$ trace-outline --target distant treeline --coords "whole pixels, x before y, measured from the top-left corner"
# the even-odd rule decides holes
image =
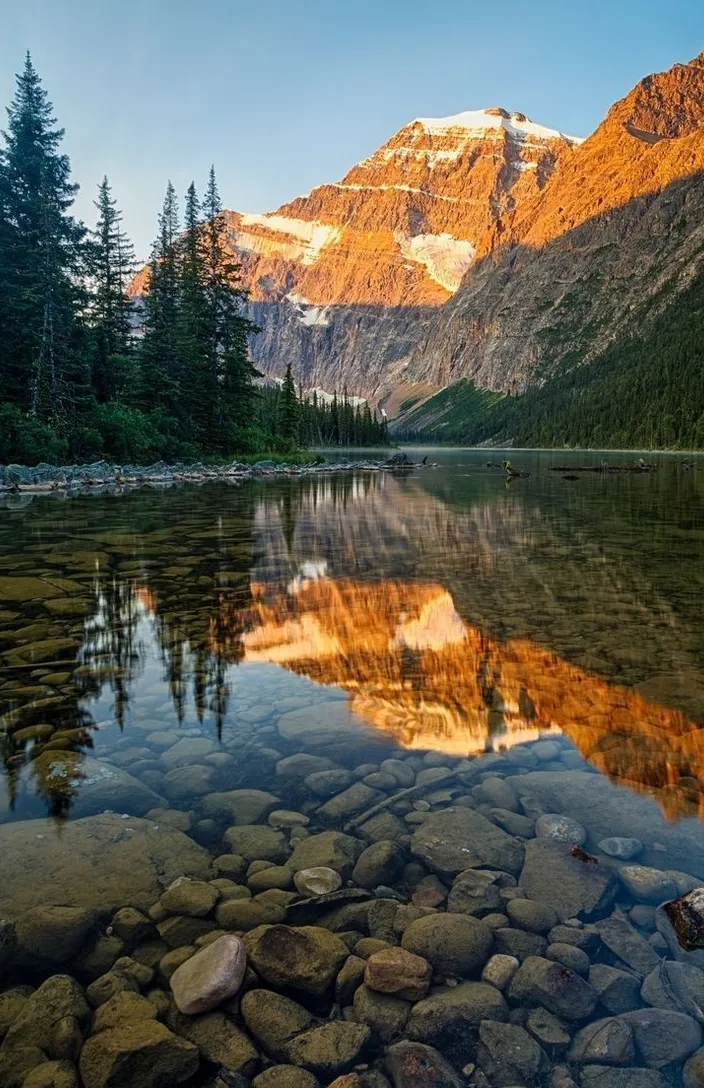
[[[480,410],[460,419],[460,406],[468,397],[466,388],[453,404],[452,387],[442,392],[449,404],[442,421],[425,431],[406,432],[409,437],[477,444],[489,440],[536,447],[657,448],[704,449],[704,270],[681,293],[656,296],[640,317],[638,334],[621,338],[594,360],[581,364],[565,366],[542,386],[519,396],[508,396],[483,404]]]

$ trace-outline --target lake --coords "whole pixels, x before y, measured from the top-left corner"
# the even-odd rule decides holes
[[[70,1087],[77,1066],[86,1088],[114,1085],[104,1029],[124,1051],[125,992],[146,1032],[150,1084],[239,1085],[306,1087],[357,1070],[359,1088],[429,1084],[532,1085],[656,1088],[670,1084],[703,1084],[704,952],[682,950],[660,906],[704,884],[704,458],[658,454],[653,472],[578,472],[584,465],[633,464],[636,454],[510,451],[511,463],[527,475],[507,481],[498,451],[423,450],[438,466],[397,472],[368,471],[136,490],[124,494],[12,495],[0,499],[0,1034],[0,1083],[21,1086],[28,1071],[48,1061],[64,1061],[66,1079],[35,1083]],[[207,1020],[174,1007],[170,978],[226,932],[244,935],[250,971],[240,991]],[[308,1070],[312,1079],[276,1079],[281,1064]]]

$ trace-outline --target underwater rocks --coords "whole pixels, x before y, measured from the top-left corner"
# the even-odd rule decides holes
[[[209,1011],[235,995],[241,987],[245,975],[247,960],[245,947],[241,939],[233,935],[223,935],[199,951],[179,967],[170,978],[171,987],[177,1007],[181,1013],[192,1015]]]

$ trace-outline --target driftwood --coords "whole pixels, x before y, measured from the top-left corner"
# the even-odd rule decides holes
[[[373,806],[344,825],[343,831],[348,832],[358,827],[373,816],[391,806],[400,800],[408,799],[422,794],[457,776],[458,772],[455,770],[451,770],[429,782],[418,784],[401,790]]]

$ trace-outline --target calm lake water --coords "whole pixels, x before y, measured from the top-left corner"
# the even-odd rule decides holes
[[[453,881],[464,868],[504,874],[490,896],[483,885],[458,912],[491,920],[495,951],[524,958],[560,946],[568,969],[570,945],[588,962],[574,967],[601,996],[606,984],[593,965],[614,968],[635,981],[621,1005],[607,995],[583,1015],[505,985],[511,1020],[541,1046],[549,1064],[506,1070],[488,1042],[412,1026],[396,1032],[436,1045],[471,1084],[536,1084],[562,1064],[582,1083],[650,1088],[678,1081],[684,1061],[699,1044],[704,972],[690,974],[689,1005],[639,989],[656,964],[676,960],[656,924],[656,906],[704,882],[704,608],[704,459],[659,455],[654,473],[565,474],[552,468],[597,463],[607,455],[511,452],[511,461],[530,476],[507,482],[492,451],[433,450],[440,467],[400,474],[367,472],[144,490],[118,495],[0,496],[0,851],[7,862],[0,884],[0,917],[15,921],[37,905],[60,903],[105,910],[134,902],[144,910],[160,895],[126,888],[98,889],[110,852],[91,884],[90,865],[58,874],[50,858],[76,823],[111,813],[136,827],[143,817],[188,837],[200,853],[280,863],[283,859],[225,833],[228,827],[270,826],[271,803],[240,811],[230,791],[263,790],[302,821],[283,822],[284,852],[322,831],[347,829],[365,846],[375,839],[396,842],[405,863],[382,879],[402,901],[445,909]],[[440,820],[434,846],[421,830],[446,810],[477,813],[520,847],[522,866],[459,845]],[[88,938],[62,960],[27,950],[7,968],[8,986],[67,970],[86,986],[96,972],[85,960]],[[620,1058],[602,1056],[576,1035],[590,1021],[615,1015],[630,1041]],[[546,813],[568,817],[564,855],[535,853],[535,820]],[[511,899],[524,897],[555,911],[554,927],[501,918]],[[386,808],[366,832],[353,825],[366,810],[424,779],[428,786]],[[567,1042],[526,1021],[528,1009],[543,1004],[560,1023]],[[433,965],[437,987],[479,977],[481,970]],[[688,1019],[643,1027],[637,1011],[653,1007]],[[380,1066],[388,1037],[374,1024],[365,1059]],[[639,840],[616,857],[599,845],[612,836]],[[616,911],[629,939],[596,932]],[[468,853],[467,865],[437,858],[447,844]],[[249,879],[221,865],[222,892]],[[569,851],[580,842],[600,862],[578,861]],[[664,1036],[653,1053],[643,1035],[658,1029]],[[406,764],[396,777],[380,765],[389,758]],[[608,454],[609,463],[632,463],[635,455]],[[654,1071],[639,1081],[626,1075],[641,1066]],[[204,1058],[195,1085],[215,1067]],[[156,958],[156,987],[169,988]],[[442,898],[421,894],[436,881]],[[285,874],[277,887],[294,899]],[[163,883],[180,867],[164,864]]]

